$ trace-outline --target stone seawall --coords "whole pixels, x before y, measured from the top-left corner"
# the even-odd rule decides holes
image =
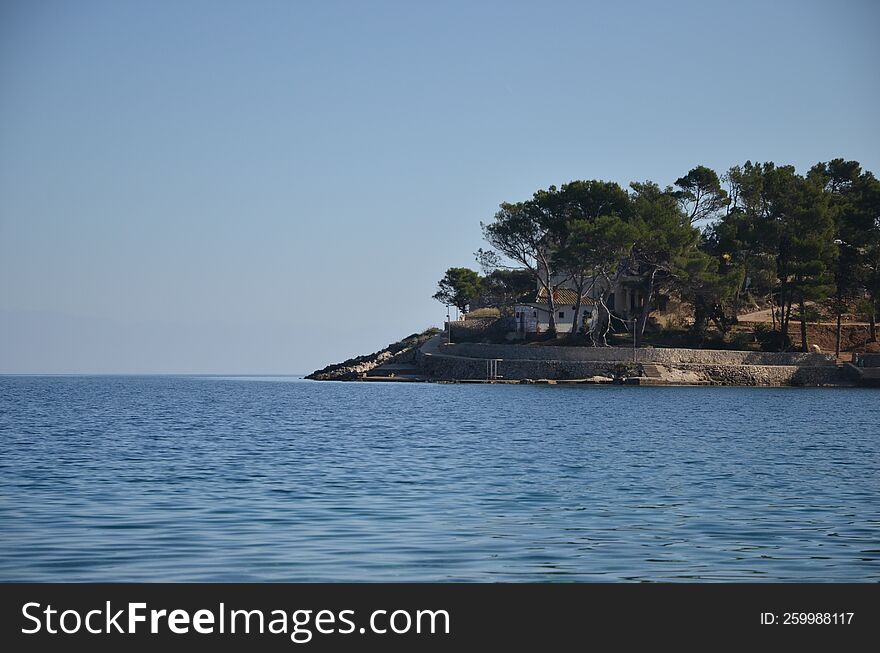
[[[809,366],[775,365],[720,365],[678,364],[675,369],[697,372],[713,385],[762,386],[830,386],[851,385],[850,379],[836,366]]]
[[[635,350],[635,362],[671,365],[689,364],[720,365],[808,366],[836,367],[836,358],[831,354],[791,352],[769,352],[660,348],[645,348],[635,349],[620,347],[576,347],[482,344],[478,343],[455,343],[441,345],[438,354],[467,358],[488,359],[581,362],[633,362]]]
[[[781,353],[680,349],[636,349],[637,360],[633,361],[633,350],[626,348],[552,347],[463,343],[449,345],[437,343],[428,351],[420,351],[417,357],[418,364],[427,376],[440,380],[488,380],[490,369],[486,360],[496,360],[495,373],[502,379],[511,381],[533,379],[564,380],[606,377],[622,382],[637,379],[639,383],[662,384],[699,384],[753,386],[845,386],[853,384],[853,380],[827,355],[811,353]]]
[[[674,370],[692,372],[700,382],[717,385],[760,386],[781,386],[792,385],[801,386],[850,385],[850,380],[835,366],[747,365],[731,365],[684,363],[674,365]],[[515,360],[504,359],[497,364],[497,375],[507,380],[542,379],[585,379],[595,376],[610,377],[619,380],[635,377],[646,377],[641,363],[604,361]],[[421,364],[426,373],[438,380],[484,380],[488,377],[486,361],[481,359],[434,355],[422,357]]]
[[[497,373],[506,379],[520,380],[527,379],[580,379],[598,375],[616,378],[639,375],[639,366],[607,361],[550,361],[528,360],[505,360],[498,364]],[[444,380],[487,379],[486,360],[471,358],[462,358],[439,355],[422,357],[421,368],[434,379]]]

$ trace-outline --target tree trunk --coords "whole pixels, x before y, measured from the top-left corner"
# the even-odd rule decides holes
[[[787,334],[791,328],[791,307],[794,306],[794,298],[789,295],[788,302],[788,308],[785,309],[785,334],[783,340],[784,343],[785,339],[791,337]]]
[[[872,305],[869,317],[869,330],[870,342],[877,342],[876,321],[876,308]]]
[[[732,321],[729,322],[724,310],[723,304],[719,303],[713,303],[709,315],[710,318],[723,337],[730,331]]]
[[[643,298],[643,303],[637,326],[635,332],[636,342],[636,346],[641,346],[646,325],[651,309],[651,300],[653,293],[655,277],[658,270],[654,269],[648,279],[645,289],[645,295]]]
[[[737,321],[738,319],[738,315],[740,311],[740,296],[741,290],[738,288],[733,298],[733,310],[734,320]]]
[[[572,327],[569,334],[570,339],[574,340],[577,336],[580,331],[580,321],[577,319],[581,309],[581,296],[579,291],[578,296],[574,309],[574,313]]]
[[[802,294],[799,302],[800,314],[801,312],[800,318],[801,328],[802,350],[804,352],[808,352],[807,331],[806,327],[807,321],[804,298]]]
[[[786,351],[788,348],[787,342],[789,339],[789,328],[791,313],[791,300],[783,296],[783,300],[781,308],[780,321],[781,328],[780,345],[780,351]]]
[[[557,332],[556,321],[556,310],[555,299],[553,295],[552,288],[550,288],[548,283],[547,292],[548,296],[549,322],[548,327],[548,333],[555,337]]]
[[[594,346],[607,346],[607,334],[610,324],[610,312],[605,302],[604,293],[599,295],[596,317],[595,321],[590,332],[591,339]]]
[[[781,340],[788,336],[788,329],[791,309],[790,304],[790,300],[786,295],[785,291],[781,289],[780,296],[781,301],[780,304],[780,320]]]
[[[776,304],[773,297],[773,292],[771,287],[770,298],[770,304],[772,327],[772,329],[775,333],[776,329]]]
[[[835,349],[835,353],[836,357],[840,357],[841,337],[841,321],[842,317],[840,307],[839,305],[838,307],[836,318],[836,332]]]
[[[692,335],[695,341],[702,345],[705,339],[707,333],[708,315],[707,307],[704,299],[698,296],[694,302],[694,323],[692,329]]]

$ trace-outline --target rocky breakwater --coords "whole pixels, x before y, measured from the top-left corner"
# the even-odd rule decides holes
[[[390,363],[412,363],[415,359],[417,350],[432,337],[438,333],[438,329],[430,329],[418,334],[413,334],[378,351],[371,354],[360,356],[335,364],[329,365],[306,376],[305,379],[318,380],[339,380],[344,381],[357,380],[378,366]]]

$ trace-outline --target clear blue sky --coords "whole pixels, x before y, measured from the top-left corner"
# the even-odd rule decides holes
[[[879,3],[868,1],[520,2],[12,1],[0,3],[0,372],[140,372],[301,373],[381,346],[441,321],[446,309],[429,297],[448,266],[475,266],[472,253],[482,245],[478,222],[489,220],[500,202],[523,199],[539,188],[580,178],[669,183],[698,163],[721,170],[747,159],[792,163],[802,172],[818,160],[849,157],[880,174]]]

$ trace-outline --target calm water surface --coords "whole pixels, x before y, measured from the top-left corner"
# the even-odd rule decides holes
[[[678,580],[749,581],[880,581],[880,394],[877,390],[516,386],[315,383],[283,378],[157,377],[0,377],[0,581],[655,581]]]

